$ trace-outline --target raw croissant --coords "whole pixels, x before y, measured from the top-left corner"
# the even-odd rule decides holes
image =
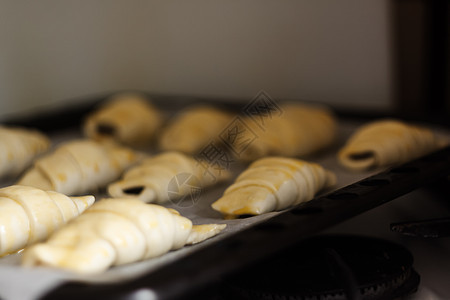
[[[94,200],[94,196],[72,197],[68,197],[62,194],[56,192],[40,190],[32,187],[14,185],[0,189],[0,255],[6,255],[17,251],[32,243],[40,241],[48,237],[52,232],[83,212],[87,208],[93,204]]]
[[[218,170],[211,166],[207,169],[206,165],[185,154],[178,152],[165,152],[155,156],[145,159],[141,163],[125,172],[122,179],[109,185],[107,190],[112,197],[137,197],[145,202],[163,203],[171,199],[175,199],[183,196],[205,187],[210,186],[218,182],[229,178],[230,174],[227,170]],[[212,172],[213,176],[208,175],[207,172]],[[168,187],[173,182],[175,186]],[[179,183],[178,179],[184,181]]]
[[[77,195],[104,187],[109,183],[118,179],[125,169],[129,167],[138,160],[139,156],[132,150],[112,144],[104,144],[87,139],[85,140],[74,140],[61,145],[54,152],[42,157],[34,162],[34,166],[26,172],[17,184],[31,186],[47,190],[52,190],[63,193],[67,195]]]
[[[234,135],[232,141],[228,141],[235,153],[237,158],[244,161],[253,161],[260,158],[274,155],[278,156],[295,157],[309,155],[330,146],[335,141],[337,123],[333,114],[328,108],[316,105],[310,105],[295,103],[286,103],[280,106],[281,110],[281,114],[268,114],[243,118],[244,127],[240,130],[241,136],[237,139]],[[241,142],[241,146],[237,145]]]
[[[180,114],[174,117],[167,127],[163,129],[159,139],[159,146],[162,151],[178,151],[193,155],[197,154],[210,142],[219,138],[219,134],[225,129],[231,120],[232,115],[226,112],[210,106],[197,106],[191,107],[185,110]]]
[[[114,96],[99,108],[87,117],[84,123],[83,129],[86,136],[93,139],[102,141],[107,140],[111,140],[125,145],[136,146],[144,145],[150,142],[156,131],[161,126],[162,120],[160,112],[155,108],[145,96],[135,93],[122,93]]]
[[[268,157],[256,161],[250,165],[248,169],[241,173],[232,185],[226,189],[223,196],[211,205],[214,209],[230,217],[240,215],[258,215],[276,210],[280,210],[299,203],[311,200],[318,191],[335,184],[336,178],[334,174],[317,164],[296,159],[279,157]]]
[[[28,266],[42,265],[59,268],[81,273],[98,273],[106,270],[111,266],[125,264],[159,256],[171,250],[178,249],[187,244],[195,244],[211,237],[220,232],[226,225],[215,224],[195,225],[188,219],[179,215],[177,211],[152,204],[146,204],[136,199],[109,198],[97,202],[83,214],[52,235],[45,243],[35,245],[26,250],[23,257],[23,265]]]
[[[338,153],[338,160],[342,165],[351,170],[360,171],[366,170],[377,167],[403,163],[426,154],[440,147],[442,143],[430,130],[420,127],[407,124],[397,120],[380,120],[362,126],[350,137],[346,144]]]
[[[26,128],[0,126],[0,177],[8,176],[16,176],[28,167],[36,156],[46,151],[50,146],[50,141],[45,135],[35,130],[25,129]]]

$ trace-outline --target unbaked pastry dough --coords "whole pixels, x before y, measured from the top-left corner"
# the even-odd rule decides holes
[[[145,159],[137,165],[126,171],[120,180],[109,185],[107,190],[112,197],[137,197],[145,202],[165,203],[170,199],[174,200],[229,178],[230,174],[228,170],[218,168],[196,160],[190,156],[180,152],[168,151]]]
[[[317,164],[297,159],[280,157],[266,157],[258,160],[254,162],[243,172],[239,175],[233,184],[226,189],[222,197],[212,204],[212,208],[222,213],[228,217],[242,215],[257,215],[277,210],[281,210],[294,205],[313,199],[316,193],[323,189],[331,186],[336,183],[336,178],[334,174]]]
[[[341,164],[350,170],[361,171],[383,166],[398,164],[414,159],[433,151],[443,145],[442,141],[435,136],[432,131],[425,128],[408,124],[398,120],[391,119],[375,121],[362,126],[349,138],[346,144],[338,153],[338,159]]]
[[[189,154],[194,155],[198,154],[210,142],[218,139],[221,132],[226,129],[233,116],[229,113],[214,107],[205,105],[200,105],[187,108],[173,118],[165,128],[164,127],[159,139],[159,146],[162,151],[178,151]]]
[[[46,190],[52,190],[69,195],[79,195],[88,192],[95,191],[104,187],[111,182],[118,179],[123,172],[140,158],[140,155],[130,149],[109,143],[105,144],[87,139],[69,141],[59,146],[55,151],[40,158],[35,161],[33,167],[28,170],[16,184],[32,186]]]
[[[50,146],[50,140],[42,133],[36,130],[17,127],[0,126],[0,177],[9,176],[16,176],[28,167],[36,156],[48,150]]]
[[[44,239],[48,237],[52,232],[80,214],[87,208],[93,204],[94,200],[94,196],[72,197],[68,197],[58,192],[40,190],[32,187],[14,185],[0,189],[0,255],[4,255],[12,253],[24,248],[26,246]]]
[[[328,147],[335,141],[336,137],[337,120],[331,110],[324,106],[298,103],[285,103],[280,106],[280,113],[270,113],[243,118],[242,121],[245,125],[241,127],[239,138],[232,134],[232,140],[228,141],[237,158],[244,161],[252,161],[267,156],[275,156],[300,157],[312,154]]]
[[[195,225],[188,219],[179,215],[177,211],[152,204],[146,204],[136,199],[109,198],[100,200],[83,214],[52,235],[45,243],[37,244],[31,247],[24,252],[22,263],[26,266],[46,266],[64,269],[80,273],[98,273],[107,270],[110,266],[126,264],[163,255],[168,251],[178,249],[187,244],[196,244],[217,234],[227,226],[223,224],[215,224]]]
[[[135,93],[121,93],[110,98],[86,118],[83,126],[84,134],[88,137],[99,141],[111,140],[125,145],[134,146],[140,146],[148,144],[162,124],[162,118],[161,114],[144,95]]]

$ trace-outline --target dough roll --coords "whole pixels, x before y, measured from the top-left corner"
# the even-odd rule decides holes
[[[417,158],[441,147],[444,143],[435,136],[432,131],[422,127],[412,125],[396,120],[389,119],[375,121],[362,126],[350,137],[344,146],[338,153],[338,161],[345,167],[351,170],[358,171],[362,171],[384,166],[399,164]]]
[[[200,189],[213,185],[230,177],[230,173],[226,170],[218,170],[213,166],[209,166],[205,163],[196,160],[190,156],[179,152],[173,152],[171,151],[162,153],[144,160],[124,173],[121,180],[116,181],[108,186],[108,193],[113,197],[137,197],[145,202],[163,203],[171,199],[179,198]]]
[[[111,97],[96,110],[86,117],[83,126],[84,135],[90,138],[101,141],[107,141],[111,140],[118,143],[130,146],[142,146],[150,143],[161,125],[163,119],[160,111],[156,109],[144,95],[136,93],[121,93]]]
[[[16,127],[12,127],[0,126],[0,177],[11,176],[17,176],[28,167],[36,157],[49,149],[51,143],[47,136],[40,132],[35,130]]]
[[[94,196],[72,197],[68,197],[60,193],[49,191],[45,191],[31,187],[25,186],[14,185],[0,189],[0,255],[6,255],[17,251],[33,243],[44,240],[54,231],[59,228],[70,220],[76,217],[94,203]]]
[[[212,208],[222,213],[228,217],[243,215],[257,215],[277,210],[281,210],[294,205],[313,199],[316,193],[335,184],[336,178],[334,174],[317,164],[296,159],[280,157],[268,157],[256,161],[249,166],[246,170],[239,175],[233,184],[226,189],[222,197],[212,204]]]
[[[257,115],[243,118],[242,121],[245,125],[241,127],[239,136],[232,135],[227,142],[235,152],[235,156],[240,160],[245,161],[253,161],[268,156],[302,157],[313,154],[330,146],[336,139],[337,120],[331,110],[326,107],[317,105],[310,105],[299,103],[286,103],[280,105],[281,111],[279,114],[274,113],[270,114]]]
[[[227,126],[232,119],[232,114],[211,106],[200,105],[190,107],[184,110],[170,120],[168,125],[163,129],[159,139],[159,146],[162,151],[177,151],[192,155],[197,154],[212,141],[217,140],[220,134]]]
[[[130,149],[112,144],[105,144],[86,139],[81,139],[68,142],[61,145],[53,152],[38,159],[34,163],[33,167],[28,170],[19,180],[17,184],[31,186],[47,190],[52,190],[69,195],[77,195],[97,190],[104,187],[111,182],[118,179],[124,171],[138,160],[140,156]]]
[[[22,263],[26,266],[45,266],[59,268],[80,273],[97,273],[105,271],[112,266],[126,264],[159,256],[171,250],[179,249],[185,245],[198,243],[219,233],[226,225],[215,224],[195,225],[188,219],[179,215],[177,211],[152,204],[146,204],[136,199],[109,198],[98,201],[82,215],[56,232],[44,243],[37,244],[24,251]]]

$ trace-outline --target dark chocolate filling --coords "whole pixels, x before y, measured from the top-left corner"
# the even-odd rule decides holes
[[[373,151],[364,151],[366,152],[353,153],[349,155],[349,158],[353,160],[365,160],[373,157],[374,155]]]
[[[141,193],[144,189],[144,187],[140,186],[136,186],[138,187],[132,187],[124,189],[123,192],[126,194],[133,195],[137,195],[141,194]]]
[[[102,135],[106,135],[113,136],[116,134],[116,130],[115,126],[111,125],[112,124],[99,123],[96,128],[97,132],[98,133]]]

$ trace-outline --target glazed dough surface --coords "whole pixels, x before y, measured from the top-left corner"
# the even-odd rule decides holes
[[[226,189],[222,197],[212,204],[212,208],[222,213],[227,216],[249,215],[257,215],[277,210],[279,210],[313,199],[317,192],[327,187],[334,185],[336,181],[335,175],[317,164],[296,159],[280,157],[268,157],[256,161],[250,165],[248,169],[241,173],[232,185]]]
[[[177,151],[193,155],[197,154],[212,141],[217,140],[221,132],[225,130],[232,118],[231,114],[211,106],[202,105],[190,107],[182,111],[171,120],[167,126],[163,129],[159,139],[159,146],[162,151]]]
[[[105,144],[85,139],[69,141],[61,145],[53,152],[36,160],[33,166],[22,177],[16,184],[32,186],[46,190],[52,190],[63,193],[67,195],[77,195],[97,190],[120,177],[124,170],[129,167],[137,161],[139,157],[133,150],[109,143]]]
[[[152,140],[162,123],[163,118],[161,112],[156,109],[144,95],[132,93],[121,93],[110,98],[86,118],[83,125],[84,135],[90,138],[101,141],[107,141],[111,140],[118,143],[131,146],[137,146],[148,145]]]
[[[52,267],[59,268],[81,273],[97,273],[105,271],[111,266],[125,264],[159,256],[171,250],[179,249],[187,244],[192,244],[200,242],[217,234],[224,229],[225,225],[215,224],[195,225],[188,219],[179,215],[177,211],[152,204],[146,204],[136,199],[111,198],[101,200],[97,202],[83,214],[52,235],[47,242],[35,245],[26,250],[23,257],[23,265],[28,266],[42,265]]]
[[[30,165],[35,157],[49,149],[50,145],[50,141],[47,136],[38,131],[24,128],[0,126],[0,177],[9,176],[16,176]]]
[[[208,187],[229,178],[230,174],[228,170],[216,168],[200,162],[186,154],[171,151],[161,153],[153,157],[147,158],[137,165],[129,169],[122,177],[122,179],[113,183],[108,186],[108,193],[113,197],[137,197],[145,202],[165,203],[169,200],[179,198],[193,192],[197,189]]]
[[[329,147],[336,140],[337,121],[331,110],[323,106],[302,104],[300,103],[285,103],[280,106],[280,112],[242,118],[242,126],[238,139],[234,136],[228,141],[236,155],[237,159],[244,161],[251,161],[268,156],[300,157],[308,155]],[[240,145],[245,145],[245,147],[240,147]]]
[[[45,191],[31,187],[15,185],[0,189],[0,255],[6,255],[17,251],[35,242],[40,241],[48,237],[52,232],[61,227],[69,221],[77,216],[94,203],[94,196],[72,197],[68,197],[60,193],[49,191]]]
[[[431,152],[444,145],[442,141],[435,136],[432,131],[425,128],[408,124],[401,121],[388,119],[390,120],[381,120],[372,122],[362,126],[349,138],[345,145],[338,153],[338,159],[341,165],[351,170],[360,171],[376,168],[376,167],[400,164]]]

